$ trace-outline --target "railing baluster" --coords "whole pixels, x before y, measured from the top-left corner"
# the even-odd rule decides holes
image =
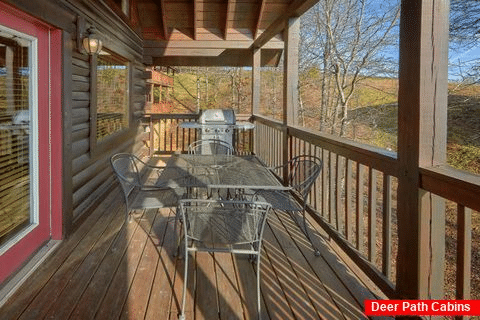
[[[333,219],[336,218],[332,216],[336,213],[335,206],[335,173],[334,175],[335,170],[334,155],[332,152],[329,152],[329,190],[330,188],[329,197],[329,220],[330,224],[333,224]]]
[[[357,162],[357,183],[356,187],[357,191],[356,198],[356,213],[357,245],[357,249],[359,252],[363,252],[364,225],[363,220],[363,210],[364,204],[363,206],[364,190],[364,166]]]
[[[345,187],[345,235],[347,240],[350,241],[352,236],[352,227],[351,222],[352,204],[352,167],[353,161],[347,158],[346,168]]]
[[[163,123],[164,125],[164,131],[163,129],[164,135],[164,145],[162,150],[165,151],[167,150],[167,126],[168,128],[167,123],[167,119],[164,119]]]
[[[384,174],[383,177],[383,223],[382,230],[383,228],[382,247],[382,272],[390,279],[392,268],[391,258],[392,250],[392,202],[391,204],[392,196],[392,182],[391,176]]]
[[[368,211],[368,256],[370,261],[374,263],[376,259],[376,220],[377,198],[377,176],[375,171],[373,168],[369,168],[369,179],[368,190],[369,194]]]
[[[335,190],[336,205],[335,203],[336,211],[336,219],[337,231],[342,232],[343,221],[341,220],[343,217],[341,208],[342,208],[342,184],[343,162],[343,157],[337,154],[336,157],[336,168],[335,172],[336,178],[336,186]]]
[[[150,142],[149,151],[149,156],[152,157],[155,151],[154,146],[154,138],[155,132],[154,125],[152,117],[150,117],[149,120],[149,131],[150,129],[149,136],[149,144]]]
[[[472,210],[462,205],[458,204],[457,209],[457,223],[458,227],[457,240],[457,255],[456,278],[456,299],[470,299],[471,281],[471,243],[472,239],[471,232],[471,224]],[[460,317],[459,319],[465,319]]]
[[[170,135],[170,146],[169,151],[171,152],[175,150],[174,147],[175,149],[175,119],[171,118],[170,121],[170,131],[169,129]]]
[[[180,129],[178,125],[179,124],[179,120],[177,119],[175,119],[176,131],[176,135],[175,139],[176,143],[175,144],[175,148],[173,149],[177,150],[179,147],[179,133]]]

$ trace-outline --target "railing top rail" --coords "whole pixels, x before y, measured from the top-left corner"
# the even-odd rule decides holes
[[[197,114],[175,114],[155,113],[145,113],[145,115],[143,116],[148,117],[154,119],[198,119],[199,115]]]
[[[452,168],[452,167],[445,165],[443,166],[439,166],[424,168],[420,168],[420,187],[425,190],[431,192],[444,198],[455,202],[477,211],[480,211],[480,176],[470,173]]]
[[[398,164],[395,151],[393,152],[353,141],[343,138],[300,127],[289,126],[288,131],[289,135],[300,138],[305,141],[349,159],[371,167],[374,169],[381,171],[390,176],[398,176]]]
[[[190,114],[182,114],[174,113],[176,114],[170,113],[172,114],[162,113],[145,113],[144,115],[145,117],[149,117],[153,119],[198,119],[199,115],[199,114],[194,113]],[[251,114],[236,114],[236,120],[239,121],[250,121],[252,116]],[[159,103],[154,103],[157,104],[162,104],[161,102]],[[152,103],[150,102],[150,104],[154,104]]]
[[[275,119],[259,115],[253,115],[252,117],[254,121],[258,121],[258,122],[269,126],[280,131],[285,131],[286,129],[286,124],[285,126],[282,122]]]
[[[259,122],[281,131],[287,130],[289,135],[296,137],[317,146],[335,153],[346,158],[368,166],[392,176],[398,176],[398,165],[396,153],[391,151],[353,141],[348,139],[334,136],[298,126],[287,126],[279,121],[261,116],[255,115],[254,119]]]

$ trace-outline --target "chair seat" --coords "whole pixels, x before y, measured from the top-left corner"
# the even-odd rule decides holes
[[[133,199],[130,206],[131,209],[146,209],[166,207],[175,207],[178,205],[178,201],[181,197],[180,192],[173,189],[167,189],[165,190],[141,191],[137,191],[132,195]]]
[[[299,203],[291,193],[286,191],[278,191],[260,190],[255,193],[256,200],[263,202],[269,203],[273,209],[276,209],[288,211],[302,211],[304,210],[303,206]]]
[[[190,232],[192,239],[199,241],[205,244],[243,244],[255,242],[255,240],[252,236],[255,232],[255,228],[257,228],[256,217],[250,215],[246,215],[248,208],[216,207],[212,213],[209,207],[204,207],[203,210],[197,210],[194,215],[190,220]]]

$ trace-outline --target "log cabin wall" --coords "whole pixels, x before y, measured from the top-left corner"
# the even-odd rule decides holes
[[[80,224],[106,192],[116,183],[109,164],[109,159],[112,154],[119,152],[130,152],[139,153],[143,152],[143,143],[138,134],[143,130],[140,122],[145,104],[146,80],[145,66],[141,63],[143,54],[143,43],[141,37],[130,28],[126,17],[118,14],[118,10],[112,10],[104,1],[74,0],[13,0],[5,2],[63,31],[63,163],[63,232],[65,237]],[[94,98],[96,59],[84,53],[80,53],[76,46],[77,23],[79,17],[85,20],[86,27],[94,25],[102,39],[104,47],[128,60],[129,76],[128,83],[129,99],[128,103],[130,111],[128,127],[96,143],[94,124],[96,119]]]

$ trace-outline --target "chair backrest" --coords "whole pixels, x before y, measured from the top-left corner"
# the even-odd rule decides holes
[[[258,243],[257,249],[259,252],[265,223],[267,215],[270,210],[270,204],[262,202],[243,201],[221,200],[191,199],[180,200],[180,209],[185,225],[185,230],[188,240],[194,240],[206,244],[212,244],[237,245]]]
[[[139,172],[138,164],[140,160],[135,156],[131,154],[125,153],[114,154],[110,159],[111,165],[113,170],[121,185],[126,198],[136,187],[141,187],[142,182],[141,181],[140,170]]]
[[[288,163],[289,171],[288,181],[289,185],[293,187],[302,197],[305,203],[307,199],[313,184],[319,175],[321,171],[322,167],[322,160],[314,156],[306,155],[301,155],[291,159]]]
[[[188,154],[220,154],[231,155],[234,153],[234,149],[232,145],[226,141],[215,139],[206,139],[202,140],[198,140],[190,144],[188,148]]]

